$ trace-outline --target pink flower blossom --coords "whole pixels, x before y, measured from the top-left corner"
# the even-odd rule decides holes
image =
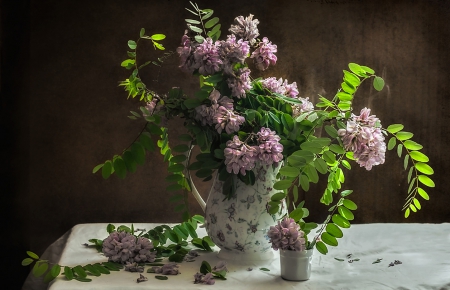
[[[263,71],[269,67],[269,65],[275,65],[277,60],[277,58],[275,54],[277,51],[277,46],[273,44],[269,41],[267,37],[264,37],[262,41],[258,44],[258,46],[253,52],[251,56],[254,60],[254,62],[257,68],[258,69]]]
[[[351,120],[348,120],[346,129],[342,129],[338,130],[338,134],[341,138],[345,150],[354,152],[354,157],[359,165],[366,168],[367,170],[371,170],[373,166],[383,164],[385,160],[386,145],[384,141],[385,139],[380,127],[380,120],[374,115],[370,115],[370,109],[366,108],[362,108],[360,117],[353,114]]]

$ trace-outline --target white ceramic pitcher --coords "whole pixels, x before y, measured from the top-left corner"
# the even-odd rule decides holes
[[[269,206],[268,203],[272,195],[279,191],[273,189],[273,185],[276,181],[276,176],[281,166],[280,163],[277,167],[271,166],[257,165],[253,170],[256,178],[255,185],[249,186],[244,183],[235,176],[236,191],[234,196],[230,199],[226,199],[222,192],[223,182],[218,179],[218,174],[214,177],[213,184],[206,203],[199,194],[189,175],[191,181],[192,191],[195,197],[204,211],[205,215],[205,223],[207,234],[220,249],[218,256],[222,259],[255,261],[272,259],[274,256],[267,234],[270,227],[276,225],[277,221],[286,213],[286,207],[284,201],[282,204],[282,211],[274,215],[268,213]]]

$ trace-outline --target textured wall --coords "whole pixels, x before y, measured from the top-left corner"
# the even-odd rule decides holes
[[[19,241],[21,246],[40,253],[52,242],[76,224],[95,222],[127,223],[136,222],[174,222],[180,219],[167,199],[164,177],[166,165],[158,153],[147,154],[147,163],[123,181],[114,176],[107,180],[91,172],[94,166],[119,153],[132,142],[141,129],[142,123],[127,118],[128,112],[138,108],[137,100],[127,100],[127,95],[117,83],[127,77],[127,71],[120,67],[120,62],[126,58],[127,40],[137,38],[141,26],[149,33],[163,33],[169,36],[164,42],[167,49],[176,49],[184,30],[184,18],[191,17],[187,11],[188,1],[126,1],[73,1],[31,0],[29,8],[29,36],[21,42],[30,46],[22,54],[22,59],[29,59],[21,72],[11,71],[19,77],[24,77],[19,90],[19,101],[10,101],[14,113],[10,138],[18,142],[11,146],[19,156],[8,156],[14,170],[10,186],[13,217],[18,221],[23,239]],[[207,1],[197,1],[202,8],[212,8],[221,20],[223,36],[235,16],[253,14],[260,20],[259,32],[278,45],[278,64],[259,75],[281,77],[297,82],[301,95],[316,101],[318,94],[331,98],[339,87],[343,71],[351,61],[371,67],[386,80],[386,89],[377,93],[367,83],[362,86],[354,103],[356,111],[368,105],[385,126],[394,123],[404,123],[405,129],[415,133],[414,140],[425,146],[424,153],[430,157],[430,165],[438,172],[432,177],[438,187],[428,190],[432,200],[423,203],[423,209],[405,221],[401,210],[407,190],[406,176],[401,161],[394,152],[388,152],[386,163],[367,172],[354,164],[344,186],[354,190],[353,199],[359,206],[355,222],[361,223],[384,222],[449,222],[450,214],[446,206],[450,201],[444,190],[450,184],[444,173],[449,169],[447,148],[448,136],[450,85],[448,81],[450,60],[448,52],[450,29],[446,19],[450,14],[449,1],[367,1],[311,0]],[[159,83],[155,83],[155,90],[162,92],[173,86],[180,86],[191,95],[198,86],[194,78],[179,71],[176,57],[164,65]],[[313,220],[320,222],[326,216],[325,207],[317,203],[324,187],[320,183],[304,195]],[[169,126],[171,136],[184,132],[183,123],[177,120]],[[138,53],[153,59],[156,55],[150,45]],[[11,72],[4,65],[13,62],[2,55],[2,73]],[[200,213],[200,209],[191,198],[192,213]],[[150,81],[154,76],[148,68],[142,73]],[[202,190],[205,196],[209,184],[202,184]],[[17,252],[15,264],[23,256]],[[171,138],[172,145],[178,144],[177,138]]]

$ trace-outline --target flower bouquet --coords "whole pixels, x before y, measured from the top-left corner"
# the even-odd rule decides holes
[[[165,52],[158,60],[138,63],[137,54],[141,41],[151,41],[155,49],[165,50],[161,42],[166,36],[162,34],[147,35],[142,28],[139,39],[128,41],[128,58],[120,64],[131,72],[130,76],[120,83],[131,98],[138,98],[143,102],[139,112],[132,112],[131,119],[145,118],[146,125],[134,143],[120,154],[95,167],[93,173],[100,171],[105,179],[114,173],[121,178],[136,170],[136,165],[145,163],[145,152],[156,150],[152,140],[156,137],[158,147],[168,165],[167,190],[175,193],[170,200],[181,203],[175,207],[183,213],[184,220],[189,219],[185,194],[196,191],[191,181],[191,173],[207,182],[216,176],[221,188],[223,200],[237,200],[248,197],[238,195],[239,182],[252,187],[261,177],[259,172],[278,167],[266,211],[277,219],[288,216],[294,220],[307,235],[318,224],[304,221],[308,213],[303,201],[298,200],[299,190],[308,191],[310,183],[317,183],[322,174],[328,180],[319,201],[330,206],[329,215],[319,230],[321,240],[311,242],[323,255],[328,252],[327,246],[337,246],[337,239],[343,236],[341,228],[349,228],[357,205],[348,198],[352,190],[342,188],[346,173],[354,162],[370,171],[373,166],[384,164],[386,150],[397,148],[398,157],[404,157],[404,169],[408,171],[408,196],[403,208],[405,218],[422,207],[419,198],[430,199],[424,187],[434,187],[434,181],[428,176],[434,173],[427,156],[421,152],[422,146],[411,140],[413,134],[403,130],[403,125],[395,123],[385,128],[369,108],[363,108],[354,113],[353,100],[362,83],[371,81],[376,91],[384,88],[384,80],[369,67],[350,62],[347,70],[343,70],[343,80],[335,95],[330,98],[319,96],[319,102],[313,105],[307,97],[299,96],[296,82],[274,77],[252,79],[250,69],[267,70],[277,62],[277,46],[266,37],[259,39],[258,22],[253,15],[236,17],[224,40],[220,40],[221,26],[212,9],[200,9],[197,4],[191,3],[192,7],[185,9],[195,17],[186,20],[187,27],[176,52]],[[165,59],[175,54],[180,58],[179,68],[198,79],[200,88],[193,96],[187,97],[178,86],[164,94],[158,93],[146,85],[140,75],[140,70],[147,65],[162,66]],[[183,119],[186,133],[178,136],[185,143],[170,148],[166,123],[175,117]],[[192,163],[190,150],[197,145],[201,151]]]
[[[411,140],[413,134],[403,130],[403,125],[395,123],[385,128],[369,108],[363,108],[354,113],[353,100],[362,83],[370,81],[377,92],[384,88],[384,80],[368,67],[351,62],[343,73],[343,80],[336,93],[328,98],[319,95],[318,103],[314,104],[306,97],[300,96],[296,83],[274,77],[252,79],[251,70],[267,70],[277,62],[277,46],[266,37],[259,38],[258,21],[253,15],[236,17],[227,37],[221,40],[221,26],[212,9],[200,9],[197,4],[191,2],[192,7],[185,9],[194,16],[186,21],[187,28],[181,38],[181,45],[174,51],[166,52],[161,42],[167,37],[162,33],[147,35],[145,29],[141,29],[138,40],[128,40],[128,58],[122,61],[121,66],[130,71],[130,76],[120,83],[131,98],[138,98],[142,103],[137,112],[132,111],[131,119],[144,119],[146,123],[142,131],[133,143],[123,151],[95,167],[93,173],[100,172],[105,179],[114,174],[123,179],[145,162],[146,151],[155,151],[154,139],[168,166],[167,187],[176,210],[183,213],[183,223],[172,228],[164,225],[137,235],[133,228],[120,227],[118,231],[108,230],[110,236],[104,240],[91,240],[111,261],[92,267],[64,268],[67,277],[85,279],[85,270],[97,273],[118,269],[112,262],[124,263],[127,269],[140,272],[139,262],[153,262],[165,255],[170,261],[181,262],[188,253],[185,247],[187,238],[192,237],[191,244],[208,251],[215,244],[220,246],[228,235],[238,236],[233,222],[247,225],[242,229],[247,236],[263,235],[265,239],[255,241],[264,252],[271,248],[294,252],[311,252],[313,248],[326,255],[329,246],[338,246],[337,239],[344,237],[341,228],[348,228],[358,206],[348,197],[353,191],[342,187],[352,162],[369,170],[374,166],[384,163],[386,150],[397,149],[398,156],[403,158],[408,181],[407,197],[403,209],[405,218],[422,207],[420,198],[428,201],[429,197],[424,188],[436,186],[430,176],[435,172],[428,164],[429,158],[420,151],[423,146]],[[180,87],[175,87],[164,93],[156,92],[143,81],[140,73],[143,68],[153,66],[158,71],[167,58],[178,55],[180,60],[179,68],[199,81],[200,89],[192,96],[185,95]],[[307,235],[319,224],[305,221],[309,214],[304,201],[299,200],[299,191],[308,191],[311,183],[318,183],[321,174],[328,180],[319,201],[328,206],[329,214],[311,241]],[[218,197],[208,199],[209,207],[230,202],[219,211],[207,213],[206,218],[189,215],[186,196],[191,192],[200,199],[191,178],[192,174],[204,181],[215,180],[213,190],[219,193]],[[173,118],[183,118],[186,133],[176,137],[185,143],[171,147],[169,143],[167,124]],[[144,63],[138,62],[137,54],[143,41],[150,41],[155,49],[163,51],[161,57]],[[224,278],[225,270],[220,267],[215,270],[205,262],[194,283],[212,284],[211,277]],[[195,235],[196,223],[206,223],[207,228],[223,220],[223,229],[211,231],[202,240]],[[35,262],[36,274],[43,274],[47,268],[37,255],[29,252],[30,257],[24,260],[24,266]],[[268,217],[265,221],[239,216],[257,207],[258,215]],[[154,268],[155,273],[177,273],[176,265],[171,264],[165,268]],[[233,250],[240,252],[256,250],[236,240]],[[60,274],[61,266],[55,265],[50,272],[49,280]],[[199,147],[201,151],[192,162],[192,147]],[[258,193],[243,193],[241,189],[250,189]],[[169,240],[173,245],[164,246]],[[225,217],[217,217],[220,211]],[[116,246],[120,241],[120,250]]]

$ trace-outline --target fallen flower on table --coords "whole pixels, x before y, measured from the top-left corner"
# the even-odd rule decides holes
[[[144,270],[144,266],[140,266],[139,264],[135,262],[131,263],[130,262],[126,262],[125,267],[125,271],[134,272],[138,272],[142,273]]]
[[[137,283],[143,282],[148,280],[148,278],[147,278],[141,274],[140,275],[139,279],[138,277],[137,279]]]
[[[153,273],[167,275],[175,275],[180,274],[179,270],[178,269],[178,265],[175,263],[170,263],[166,264],[161,267],[157,267],[155,266],[150,269],[149,270],[150,273]]]
[[[216,266],[215,265],[212,269],[212,272],[219,272],[224,271],[228,272],[228,270],[226,266],[226,262],[222,261],[219,261]]]
[[[213,275],[210,273],[205,274],[197,272],[194,276],[194,284],[198,284],[213,285],[215,282]]]
[[[192,262],[196,260],[194,259],[199,256],[198,252],[195,250],[190,250],[186,256],[185,255],[184,261],[188,262]]]

